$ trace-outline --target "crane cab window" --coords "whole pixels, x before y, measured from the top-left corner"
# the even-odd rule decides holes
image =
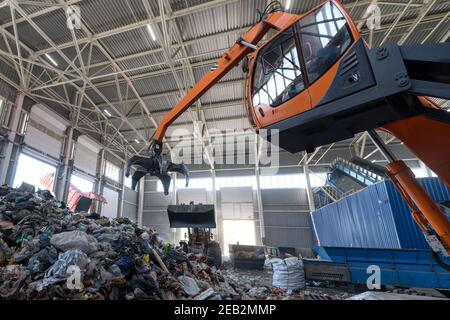
[[[259,105],[267,105],[273,107],[277,107],[288,100],[295,96],[305,88],[296,45],[293,28],[290,28],[277,37],[277,38],[263,48],[257,59],[257,63],[254,75],[253,86],[253,104],[255,107]]]
[[[332,67],[350,46],[352,42],[352,38],[345,18],[339,9],[333,3],[329,2],[314,12],[300,20],[298,24],[300,33],[302,50],[309,82],[312,83]]]

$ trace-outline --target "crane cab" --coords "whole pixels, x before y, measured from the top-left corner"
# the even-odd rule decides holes
[[[245,103],[250,123],[257,129],[269,129],[268,140],[277,133],[280,147],[294,153],[304,150],[311,151],[316,147],[353,137],[356,133],[375,128],[411,115],[411,107],[399,108],[386,101],[385,97],[394,95],[402,90],[386,90],[377,86],[377,80],[382,80],[383,76],[376,76],[381,70],[373,70],[373,64],[370,60],[368,48],[350,17],[338,1],[327,1],[297,19],[256,50],[250,57],[245,84]]]

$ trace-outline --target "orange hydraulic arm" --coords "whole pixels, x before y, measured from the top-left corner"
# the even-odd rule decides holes
[[[399,139],[445,183],[450,187],[450,124],[430,119],[424,116],[417,116],[385,125],[383,129],[387,131]],[[417,181],[410,168],[402,161],[394,161],[386,165],[389,171],[388,175],[413,211],[413,217],[424,233],[429,243],[439,245],[431,235],[434,230],[446,248],[432,248],[441,251],[446,251],[450,254],[450,222],[431,198]],[[424,105],[431,108],[437,108],[428,99],[420,98]]]
[[[253,27],[240,39],[236,43],[230,50],[223,54],[218,63],[215,70],[211,71],[200,80],[194,86],[178,104],[174,106],[172,110],[163,118],[159,125],[153,138],[154,141],[161,144],[169,126],[179,117],[209,89],[224,77],[231,69],[235,67],[250,53],[254,50],[256,50],[256,46],[262,39],[270,29],[281,31],[290,26],[299,18],[299,16],[280,12],[276,12],[268,15],[269,16]]]

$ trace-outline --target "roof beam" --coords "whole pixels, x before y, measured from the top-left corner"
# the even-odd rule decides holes
[[[171,91],[160,92],[153,94],[142,96],[141,97],[143,100],[159,98],[168,96],[169,95],[174,95],[179,96],[180,92],[179,90],[169,90]],[[243,81],[243,79],[236,79],[238,80],[234,80],[222,81],[216,84],[215,87],[227,85],[241,84]],[[112,104],[118,104],[126,102],[130,103],[134,103],[138,102],[138,101],[139,100],[136,98],[125,100],[122,101],[118,100],[111,101]],[[103,107],[107,106],[107,104],[102,103],[104,104],[98,104],[98,107],[102,108]]]
[[[156,15],[154,19],[146,19],[129,25],[116,28],[103,32],[96,34],[92,34],[90,38],[89,36],[79,39],[80,44],[87,42],[104,38],[111,36],[129,31],[146,27],[149,23],[153,23],[157,24],[162,22],[162,17]],[[192,14],[192,13],[201,11],[217,7],[236,2],[241,0],[214,0],[198,5],[197,5],[173,12],[171,16],[167,17],[168,20],[172,20],[181,17]],[[73,47],[73,42],[67,42],[58,46],[62,49]],[[54,52],[53,48],[49,47],[49,48],[36,52],[40,55],[47,53]]]
[[[30,17],[21,9],[15,0],[8,0],[8,3],[17,11],[21,14],[22,18],[26,19],[33,26],[37,27]],[[20,47],[27,51],[30,57],[36,57],[36,56],[35,52],[21,41],[19,41],[19,43]],[[0,27],[0,28],[5,36],[15,41],[15,37],[8,31],[2,27]],[[41,58],[43,57],[37,57],[37,58],[41,60],[41,61],[45,68],[45,66],[50,66],[50,62],[49,62],[45,60]],[[62,72],[55,68],[51,67],[48,69],[50,69],[61,76],[64,74]],[[80,93],[81,89],[81,88],[74,86]],[[51,41],[46,35],[44,35],[47,39]],[[86,99],[89,100],[89,97],[86,96]],[[64,98],[60,97],[63,102]],[[94,107],[96,106],[93,103]],[[92,101],[90,101],[91,103],[92,105]],[[57,95],[59,94],[54,93]]]
[[[183,42],[185,46],[193,45],[203,41],[209,41],[221,36],[224,36],[232,34],[240,34],[248,30],[248,27],[234,29],[223,33],[218,33],[195,39],[186,41]],[[117,62],[122,62],[151,55],[164,51],[160,48],[113,59]],[[403,27],[414,23],[415,19],[410,19],[384,25],[379,29],[373,31],[373,33],[383,32],[393,27]],[[159,75],[171,73],[170,67],[161,70],[144,73],[133,76],[130,76],[130,80],[139,79],[159,74]],[[427,16],[422,19],[421,23],[438,20],[441,25],[443,20],[447,18],[449,13],[442,13],[438,14]],[[138,71],[156,67],[166,66],[165,62],[155,64],[142,66],[127,70],[122,69],[125,73]],[[222,49],[198,55],[175,60],[177,62],[181,62],[187,59],[188,60],[217,52],[221,53],[229,48],[222,48]],[[114,72],[95,76],[90,76],[91,80],[95,80],[113,76],[118,74],[118,72]],[[105,61],[90,65],[91,69],[111,65],[110,61]],[[213,59],[193,64],[193,67],[202,66],[216,62],[218,59]],[[110,80],[96,83],[95,84],[97,88],[114,83],[114,80]],[[181,47],[176,43],[171,47],[178,50]],[[364,35],[368,34],[371,30],[363,30],[362,33]],[[73,79],[72,81],[80,81],[80,79]],[[183,69],[180,67],[176,67],[177,70]],[[124,79],[119,79],[120,82],[124,82]]]

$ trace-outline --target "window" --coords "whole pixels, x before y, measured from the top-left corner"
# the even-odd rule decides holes
[[[76,188],[82,192],[92,192],[94,187],[94,183],[91,181],[83,178],[76,175],[73,175],[72,174],[70,183]]]
[[[117,166],[107,161],[106,160],[105,169],[105,177],[106,177],[116,182],[119,182],[120,178],[120,168]]]
[[[323,74],[331,68],[344,53],[352,43],[352,38],[345,19],[339,9],[329,2],[313,13],[299,21],[299,25],[301,40],[301,44],[309,82],[311,83],[318,79]]]
[[[288,174],[284,175],[260,176],[260,185],[261,189],[293,188],[306,188],[306,180],[304,174]],[[223,188],[234,187],[252,187],[253,190],[256,190],[256,176],[238,176],[234,177],[216,177],[216,190],[219,190]],[[212,178],[194,178],[190,180],[188,189],[204,188],[210,191],[212,190]],[[311,172],[310,177],[311,187],[314,188],[325,184],[327,177],[327,173],[315,173]],[[185,183],[185,179],[177,179],[176,184],[176,189],[186,189]],[[160,181],[158,181],[157,188],[157,192],[163,192],[164,190]]]
[[[262,49],[257,61],[253,84],[253,104],[255,107],[261,104],[276,107],[287,101],[299,93],[305,88],[298,55],[294,34],[294,30],[291,28],[284,32],[273,41]]]
[[[25,111],[22,110],[20,116],[17,129],[17,133],[21,135],[25,135],[27,129],[29,117],[29,113]]]
[[[13,186],[18,187],[24,182],[33,185],[37,188],[43,189],[44,190],[48,189],[52,192],[53,187],[56,168],[46,163],[24,154],[20,154],[18,160],[17,168],[14,180]],[[53,181],[49,184],[48,183],[49,181]],[[47,180],[50,178],[52,180]]]
[[[2,97],[0,97],[0,124],[3,124],[6,112],[7,112],[7,100]]]
[[[124,185],[130,189],[132,188],[132,175],[128,176],[130,177],[125,177],[124,180]],[[162,185],[161,186],[162,188]]]

